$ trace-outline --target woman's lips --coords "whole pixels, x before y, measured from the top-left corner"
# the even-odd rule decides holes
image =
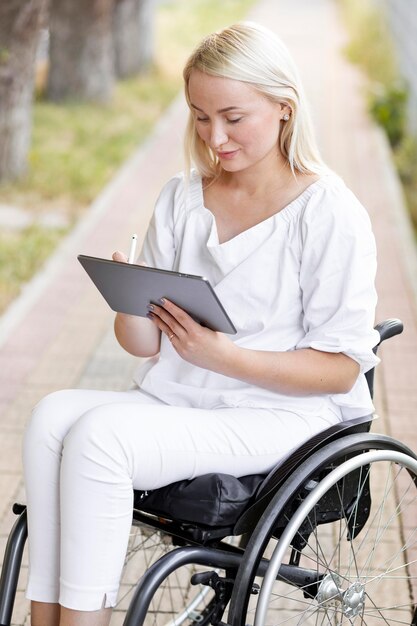
[[[226,160],[231,159],[237,154],[239,150],[235,150],[231,151],[217,152],[217,154],[220,159],[224,159]]]

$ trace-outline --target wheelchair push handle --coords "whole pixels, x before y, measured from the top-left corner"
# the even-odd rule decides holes
[[[374,349],[374,353],[376,354],[378,348],[382,342],[389,338],[393,337],[402,333],[404,328],[403,323],[400,319],[394,318],[390,318],[380,323],[375,326],[375,330],[377,330],[380,336],[380,341]]]
[[[403,331],[404,326],[402,321],[396,318],[390,318],[380,323],[375,326],[375,330],[377,330],[380,336],[380,340],[378,344],[374,347],[373,352],[377,354],[378,349],[382,342],[394,336],[401,334]],[[372,369],[365,373],[365,375],[370,393],[372,398],[374,393],[374,375],[375,371],[373,367]]]

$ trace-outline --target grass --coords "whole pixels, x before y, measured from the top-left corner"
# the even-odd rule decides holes
[[[41,90],[34,104],[32,144],[29,155],[29,172],[25,178],[15,183],[1,184],[0,189],[0,203],[23,208],[37,216],[47,211],[58,211],[66,216],[70,227],[77,221],[121,165],[149,134],[161,114],[182,87],[182,67],[191,50],[205,34],[243,18],[255,0],[166,0],[158,6],[156,17],[156,53],[154,65],[146,74],[117,83],[111,103],[105,106],[78,103],[56,104],[45,101]],[[49,230],[36,225],[18,233],[0,235],[0,313],[19,292],[21,286],[41,265],[68,229]],[[14,250],[21,250],[18,264]]]
[[[3,187],[3,195],[8,201],[15,200],[21,206],[38,210],[59,202],[73,218],[94,199],[118,167],[148,134],[158,118],[177,92],[178,86],[169,80],[165,80],[159,71],[153,70],[150,74],[139,79],[131,79],[117,85],[113,100],[108,106],[74,103],[59,105],[43,101],[36,103],[34,111],[33,141],[29,156],[30,171],[27,177],[19,183]]]
[[[350,33],[350,41],[346,49],[346,54],[351,61],[361,66],[368,78],[368,89],[369,111],[376,121],[384,128],[392,148],[393,158],[401,180],[407,205],[414,228],[417,236],[417,137],[413,137],[408,131],[407,112],[408,91],[400,71],[395,48],[384,16],[372,0],[337,0]]]
[[[19,292],[21,284],[28,280],[44,262],[65,231],[64,229],[47,229],[32,225],[22,232],[16,233],[9,232],[0,234],[0,310],[4,310],[9,303]],[[22,252],[22,239],[25,245],[24,254]]]

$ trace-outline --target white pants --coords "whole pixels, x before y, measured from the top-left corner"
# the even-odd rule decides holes
[[[340,420],[340,416],[331,411],[320,417],[304,418],[288,411],[236,408],[209,410],[168,406],[136,389],[125,392],[74,390],[58,391],[47,396],[35,407],[24,437],[24,469],[28,510],[29,542],[29,579],[26,597],[41,602],[58,603],[69,608],[88,611],[115,605],[132,519],[133,489],[151,490],[182,479],[188,479],[211,472],[227,473],[236,476],[268,472],[280,458],[319,431]]]

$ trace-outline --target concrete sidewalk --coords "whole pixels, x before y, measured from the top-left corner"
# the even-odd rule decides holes
[[[128,387],[136,360],[123,352],[113,337],[112,324],[113,316],[75,259],[78,253],[109,257],[115,249],[127,249],[131,232],[144,233],[154,202],[163,183],[182,166],[182,134],[186,117],[185,105],[181,96],[166,113],[152,136],[97,200],[81,223],[0,320],[0,434],[2,443],[0,461],[0,517],[1,551],[13,521],[10,506],[17,499],[23,499],[20,452],[23,427],[34,404],[48,392],[62,388],[124,389]],[[417,352],[416,295],[417,268],[416,253],[401,194],[385,138],[366,114],[363,78],[344,60],[342,50],[347,37],[331,0],[261,0],[248,17],[274,29],[284,40],[296,58],[311,102],[320,144],[326,160],[346,181],[367,208],[371,216],[379,250],[378,290],[379,294],[378,321],[388,317],[400,317],[405,323],[405,334],[387,343],[380,352],[383,360],[377,371],[376,406],[381,419],[374,430],[389,432],[417,450],[417,431],[413,422],[417,401],[415,356]],[[13,623],[22,624],[27,620],[28,606],[20,592]]]

